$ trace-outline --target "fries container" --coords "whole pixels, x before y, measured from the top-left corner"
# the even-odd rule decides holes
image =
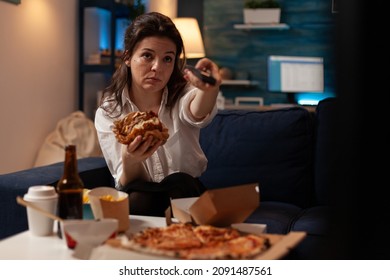
[[[109,187],[97,187],[88,192],[88,194],[93,214],[95,219],[102,219],[113,218],[118,220],[118,232],[123,232],[128,230],[130,224],[129,217],[129,205],[128,194],[124,192],[118,191],[116,189]]]

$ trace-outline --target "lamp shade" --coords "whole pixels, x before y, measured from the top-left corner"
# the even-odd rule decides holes
[[[177,16],[177,10],[178,0],[150,0],[146,1],[147,10],[148,12],[152,12],[152,11],[161,13],[171,18],[176,18]]]
[[[203,42],[199,26],[197,20],[194,18],[188,18],[184,17],[182,18],[174,18],[173,21],[180,33],[182,37],[186,54],[186,58],[200,58],[205,56],[205,51]]]

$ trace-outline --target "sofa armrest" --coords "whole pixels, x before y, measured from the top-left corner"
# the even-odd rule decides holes
[[[0,194],[4,189],[20,190],[25,191],[29,186],[36,185],[51,185],[55,186],[58,181],[62,176],[64,164],[63,162],[42,166],[24,170],[2,175],[0,175]],[[113,186],[114,182],[103,157],[89,157],[89,158],[78,159],[78,169],[80,176],[83,181],[86,188],[93,188],[99,186]]]

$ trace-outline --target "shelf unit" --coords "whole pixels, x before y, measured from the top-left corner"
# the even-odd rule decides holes
[[[221,86],[243,86],[247,87],[258,86],[259,84],[259,82],[258,81],[244,80],[222,80]]]
[[[78,107],[82,112],[84,109],[85,94],[84,90],[85,80],[85,75],[89,73],[103,73],[111,76],[115,70],[115,51],[116,31],[117,25],[116,20],[120,18],[129,18],[130,10],[128,6],[124,4],[118,3],[114,0],[78,0],[78,16],[79,20],[78,31],[79,55],[78,60],[79,69],[78,94]],[[110,19],[110,44],[109,44],[111,52],[109,59],[109,63],[101,64],[86,64],[85,60],[84,51],[85,46],[84,42],[85,8],[100,8],[109,11],[111,16]]]
[[[289,25],[288,25],[284,23],[281,23],[277,24],[234,24],[234,28],[236,29],[247,30],[286,30],[290,28]]]
[[[234,24],[234,28],[240,30],[286,30],[290,28],[287,24],[283,23],[280,23],[276,24]],[[259,85],[259,81],[241,80],[223,80],[221,86],[240,86],[251,87],[255,87]]]

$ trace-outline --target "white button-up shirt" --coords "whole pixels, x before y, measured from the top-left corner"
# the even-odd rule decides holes
[[[149,176],[150,181],[159,182],[168,175],[177,172],[184,172],[198,178],[206,169],[207,165],[207,160],[199,144],[199,139],[200,129],[210,123],[218,111],[216,104],[211,113],[201,121],[195,121],[189,111],[189,104],[199,90],[194,87],[190,87],[187,92],[175,105],[172,109],[172,115],[165,105],[168,93],[166,88],[164,92],[158,115],[163,124],[168,128],[169,137],[166,143],[158,148],[154,154],[143,162],[143,164]],[[110,118],[102,108],[98,108],[95,117],[95,124],[100,145],[109,169],[117,184],[123,170],[121,152],[121,145],[116,139],[112,130],[114,119]],[[118,118],[123,118],[126,114],[139,110],[135,104],[129,98],[126,89],[122,94],[122,99],[124,106],[122,115]]]

